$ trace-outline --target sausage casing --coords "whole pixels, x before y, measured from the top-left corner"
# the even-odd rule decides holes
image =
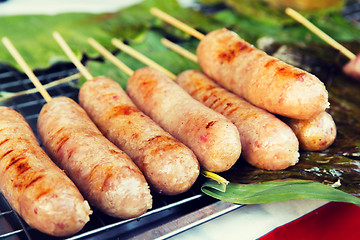
[[[0,107],[0,190],[14,210],[31,226],[47,234],[55,236],[66,236],[74,234],[83,228],[83,227],[89,220],[89,216],[91,212],[90,208],[75,185],[60,168],[58,168],[46,154],[40,146],[30,127],[22,116],[22,115],[8,107]]]
[[[286,119],[286,123],[290,126],[296,135],[298,139],[300,144],[300,148],[307,151],[319,151],[324,150],[330,146],[335,140],[337,132],[336,129],[336,125],[331,115],[327,112],[323,112],[313,118],[308,120]]]
[[[42,107],[38,120],[38,131],[41,139],[47,151],[61,168],[65,170],[81,191],[87,200],[102,211],[109,215],[122,218],[132,218],[142,215],[147,209],[151,208],[152,202],[149,187],[143,175],[139,169],[126,154],[105,138],[90,119],[84,110],[74,101],[65,97],[56,97]]]
[[[270,170],[282,170],[297,163],[299,156],[298,150],[299,146],[298,140],[290,127],[270,113],[253,105],[236,95],[227,91],[208,78],[205,74],[195,70],[188,70],[178,75],[176,82],[188,92],[189,94],[202,103],[225,116],[233,122],[239,130],[242,148],[242,153],[245,160],[255,167]]]
[[[127,92],[136,105],[167,131],[193,150],[203,168],[210,171],[221,172],[229,169],[239,158],[241,151],[241,145],[238,130],[230,121],[220,114],[208,108],[194,99],[179,86],[165,75],[159,71],[149,67],[145,67],[135,71],[133,75],[129,78],[127,85]]]
[[[324,111],[329,107],[328,98],[328,94],[323,83],[313,75],[270,56],[246,42],[235,33],[226,29],[219,29],[208,34],[202,39],[197,48],[197,54],[199,63],[205,73],[217,83],[249,101],[253,104],[270,112],[291,118],[298,119],[309,119],[314,117]]]
[[[173,195],[182,193],[186,191],[193,185],[199,174],[199,163],[194,154],[189,148],[173,137],[147,116],[138,109],[118,83],[110,79],[102,77],[98,77],[90,81],[85,82],[80,89],[79,96],[79,102],[106,137],[121,149],[125,151],[137,165],[144,174],[150,185],[158,192],[169,195]]]

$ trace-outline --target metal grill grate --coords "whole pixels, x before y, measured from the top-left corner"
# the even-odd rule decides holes
[[[119,238],[123,239],[130,238],[184,215],[216,202],[217,201],[200,193],[200,187],[204,179],[200,177],[193,187],[187,192],[177,196],[165,196],[153,193],[153,208],[141,217],[135,219],[123,220],[107,216],[93,207],[94,212],[91,216],[90,222],[86,225],[82,231],[75,235],[70,237],[70,239],[110,239]],[[28,226],[9,205],[0,192],[0,239],[59,239],[44,234]],[[38,92],[15,97],[0,103],[0,105],[9,106],[22,114],[28,122],[37,136],[37,131],[36,127],[37,117],[45,101]],[[0,91],[11,92],[17,92],[34,88],[33,85],[26,75],[6,65],[0,65]],[[38,77],[42,84],[46,84],[73,74],[78,73],[72,64],[62,63],[45,70],[35,71],[35,75]],[[77,101],[78,90],[67,83],[63,83],[47,90],[52,97],[61,96],[66,96]]]

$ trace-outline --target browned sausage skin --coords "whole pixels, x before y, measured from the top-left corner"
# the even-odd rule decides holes
[[[329,147],[334,141],[337,133],[336,128],[335,122],[330,114],[326,112],[323,112],[313,118],[308,120],[285,119],[286,123],[290,126],[296,135],[299,140],[300,148],[307,151],[320,151],[325,149]]]
[[[159,71],[149,67],[145,67],[135,71],[133,75],[129,78],[127,86],[127,92],[136,105],[167,131],[193,150],[203,168],[210,171],[221,172],[229,169],[238,159],[241,152],[241,145],[237,129],[230,121],[220,114],[208,108],[199,102],[195,100],[180,87],[165,75]]]
[[[110,79],[102,77],[98,77],[90,81],[85,82],[80,89],[79,96],[79,102],[106,137],[130,156],[144,174],[151,186],[158,192],[169,195],[173,195],[182,193],[186,191],[193,185],[199,174],[199,164],[193,152],[183,144],[166,132],[156,123],[138,109],[118,83]]]
[[[188,70],[178,75],[176,82],[188,92],[193,97],[207,106],[222,114],[233,122],[239,130],[242,148],[242,153],[245,160],[255,167],[270,170],[281,170],[293,165],[298,162],[299,155],[298,151],[299,145],[297,138],[290,128],[283,122],[270,113],[251,104],[238,96],[231,93],[221,87],[208,78],[205,74],[195,70]]]
[[[205,73],[211,78],[219,84],[244,98],[253,104],[270,112],[291,118],[298,119],[309,119],[314,117],[322,112],[329,107],[328,98],[328,94],[323,83],[316,77],[302,70],[287,64],[275,58],[270,56],[246,42],[235,33],[226,29],[219,29],[208,34],[202,39],[197,48],[197,54],[199,63]]]
[[[14,210],[31,226],[47,234],[58,236],[66,236],[74,234],[83,228],[84,224],[89,221],[90,207],[74,184],[61,169],[59,169],[45,153],[40,146],[30,127],[19,113],[7,107],[0,107],[0,190]]]
[[[139,216],[146,212],[152,206],[152,199],[148,185],[144,177],[138,168],[127,155],[105,138],[90,119],[86,113],[77,103],[70,99],[65,97],[58,97],[53,99],[43,106],[38,118],[38,131],[41,139],[47,151],[54,159],[59,166],[64,169],[80,190],[89,201],[103,212],[112,216],[123,218],[131,218]]]

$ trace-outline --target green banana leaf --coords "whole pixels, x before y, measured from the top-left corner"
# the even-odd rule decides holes
[[[215,198],[220,200],[238,204],[260,204],[265,203],[285,201],[297,199],[309,199],[333,201],[353,203],[360,206],[360,198],[351,195],[331,187],[317,182],[304,180],[267,181],[258,183],[248,184],[239,184],[229,183],[225,191],[223,191],[220,185],[215,180],[208,180],[201,188],[203,192]]]

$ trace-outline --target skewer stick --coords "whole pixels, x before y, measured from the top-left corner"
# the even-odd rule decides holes
[[[130,76],[132,75],[134,71],[131,69],[116,57],[99,43],[95,40],[93,38],[89,38],[88,41],[90,45],[94,48],[101,54],[116,66],[119,68],[128,75]]]
[[[43,85],[44,88],[47,89],[61,84],[70,82],[77,79],[82,76],[78,73],[77,73],[70,76],[60,79],[59,79]],[[24,95],[27,95],[39,92],[39,89],[37,88],[31,88],[33,89],[29,89],[14,93],[10,92],[8,92],[5,96],[1,97],[0,98],[0,102],[16,97]]]
[[[336,41],[321,30],[296,11],[290,8],[286,8],[285,10],[286,14],[293,18],[297,21],[302,24],[306,27],[316,35],[333,47],[338,50],[351,60],[355,58],[357,56],[351,52],[343,46],[337,42]]]
[[[25,73],[39,91],[41,95],[42,95],[46,102],[50,102],[51,101],[51,97],[39,80],[35,75],[31,69],[16,49],[12,43],[7,37],[3,37],[2,40],[3,43],[13,57],[24,71]]]
[[[170,49],[187,58],[191,60],[196,63],[198,62],[197,56],[191,52],[180,46],[172,42],[165,38],[162,38],[161,41],[162,44]]]
[[[163,38],[162,37],[161,42],[162,44],[172,50],[183,56],[192,61],[196,63],[198,62],[197,56],[191,52],[180,46],[174,43],[167,39]]]
[[[131,56],[156,69],[163,72],[164,73],[169,77],[172,79],[176,79],[176,75],[175,75],[155,62],[144,55],[137,51],[120,41],[116,39],[112,39],[112,44],[121,50],[125,52]]]
[[[53,36],[57,42],[66,54],[77,68],[82,75],[88,80],[92,80],[93,78],[93,77],[90,73],[75,55],[71,49],[66,42],[58,32],[53,32]]]
[[[164,12],[157,8],[151,8],[150,11],[152,14],[166,22],[176,27],[193,36],[199,39],[199,40],[203,39],[205,35],[201,33],[193,28],[180,21]]]

